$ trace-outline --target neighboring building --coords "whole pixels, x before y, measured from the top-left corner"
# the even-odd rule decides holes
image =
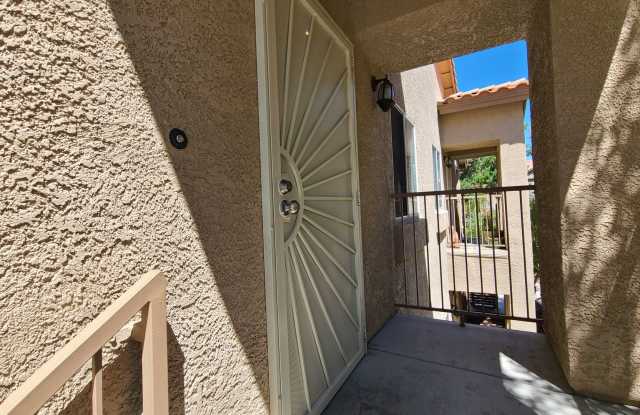
[[[490,200],[488,194],[480,194],[478,201],[481,205],[477,213],[471,208],[475,202],[473,194],[437,197],[440,218],[436,218],[435,197],[428,198],[426,216],[429,224],[424,224],[425,212],[421,199],[411,199],[417,206],[415,219],[412,214],[396,220],[397,224],[404,223],[404,230],[396,233],[404,237],[404,241],[396,239],[396,260],[406,258],[406,262],[397,262],[396,277],[398,284],[397,302],[410,304],[440,308],[466,308],[467,296],[487,296],[496,303],[496,313],[535,318],[535,299],[528,198],[526,194],[521,223],[518,194],[498,192]],[[524,104],[528,98],[529,82],[523,79],[465,92],[457,92],[454,61],[449,60],[395,75],[390,78],[397,87],[396,105],[399,110],[392,110],[391,118],[402,117],[397,125],[404,125],[405,163],[395,163],[395,176],[406,174],[410,178],[408,191],[416,192],[459,189],[458,176],[461,168],[459,164],[478,157],[490,155],[497,157],[498,187],[528,185],[524,137]],[[506,326],[535,332],[535,324],[506,320]],[[439,224],[441,230],[440,243],[432,236],[425,244],[424,231],[430,228],[435,236]],[[481,239],[469,237],[476,229],[467,229],[478,217]],[[465,227],[461,222],[463,197],[467,208],[464,214]],[[463,242],[450,246],[452,235]],[[399,142],[399,132],[393,131],[394,144]],[[525,243],[524,257],[521,227],[524,227]],[[425,246],[424,252],[418,250],[412,255],[415,246]],[[450,314],[434,313],[441,318],[451,318]],[[509,205],[508,218],[503,214]],[[453,234],[449,228],[452,222],[454,227]],[[494,221],[498,229],[489,226]],[[506,205],[503,196],[509,197]],[[441,283],[440,272],[445,276]]]
[[[398,119],[397,124],[405,127],[392,130],[392,143],[395,153],[405,154],[404,163],[402,158],[394,157],[394,177],[408,176],[410,185],[405,189],[396,189],[396,194],[403,191],[416,192],[444,189],[442,162],[442,153],[437,104],[443,97],[443,92],[441,72],[436,65],[429,65],[393,75],[389,77],[396,88],[396,105],[391,112],[391,120]],[[440,221],[442,241],[446,238],[447,212],[441,200],[438,204],[433,197],[424,202],[414,199],[409,205],[408,212],[402,217],[396,214],[396,223],[394,244],[395,272],[397,282],[396,303],[406,302],[417,305],[431,305],[446,309],[450,307],[449,297],[439,295],[449,291],[449,281],[429,277],[439,275],[441,265],[446,276],[447,263],[439,260],[437,238],[433,237]],[[451,319],[450,313],[428,312],[438,318]],[[448,77],[449,89],[455,88],[455,77]],[[415,246],[424,248],[415,250],[415,255],[409,249]],[[431,229],[430,236],[426,241],[426,229]],[[404,152],[395,148],[404,144]],[[449,67],[453,70],[453,63],[449,60]],[[414,245],[414,227],[416,239]],[[405,292],[405,279],[407,287]],[[404,229],[399,225],[404,224]]]

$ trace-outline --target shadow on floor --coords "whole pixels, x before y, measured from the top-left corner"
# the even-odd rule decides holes
[[[468,325],[462,329],[454,323],[412,316],[396,315],[369,343],[368,353],[324,412],[325,415],[350,414],[410,415],[415,414],[488,414],[523,415],[640,414],[639,409],[611,404],[583,397],[573,393],[543,335]]]

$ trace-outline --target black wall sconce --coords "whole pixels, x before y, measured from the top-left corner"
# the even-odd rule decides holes
[[[389,80],[386,75],[385,78],[377,79],[373,76],[371,81],[372,89],[376,95],[376,102],[383,112],[388,112],[394,103],[395,91],[393,85]]]
[[[187,136],[183,130],[177,128],[173,128],[169,133],[169,139],[171,144],[177,149],[182,149],[186,148],[187,144]]]

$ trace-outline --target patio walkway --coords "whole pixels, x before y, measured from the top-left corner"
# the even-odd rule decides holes
[[[573,394],[564,377],[543,335],[468,325],[462,328],[450,322],[398,314],[373,338],[368,347],[368,353],[324,412],[325,415],[364,414],[368,415],[381,414],[424,415],[503,414],[507,415],[532,414],[567,415],[590,414],[640,414],[638,409],[605,403]]]

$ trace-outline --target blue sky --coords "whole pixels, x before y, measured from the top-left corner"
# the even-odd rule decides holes
[[[522,40],[462,56],[454,58],[458,87],[459,91],[464,91],[523,78],[528,78],[527,48],[526,41]],[[526,126],[525,137],[527,148],[531,148],[531,121],[530,104],[527,100],[524,121]]]

